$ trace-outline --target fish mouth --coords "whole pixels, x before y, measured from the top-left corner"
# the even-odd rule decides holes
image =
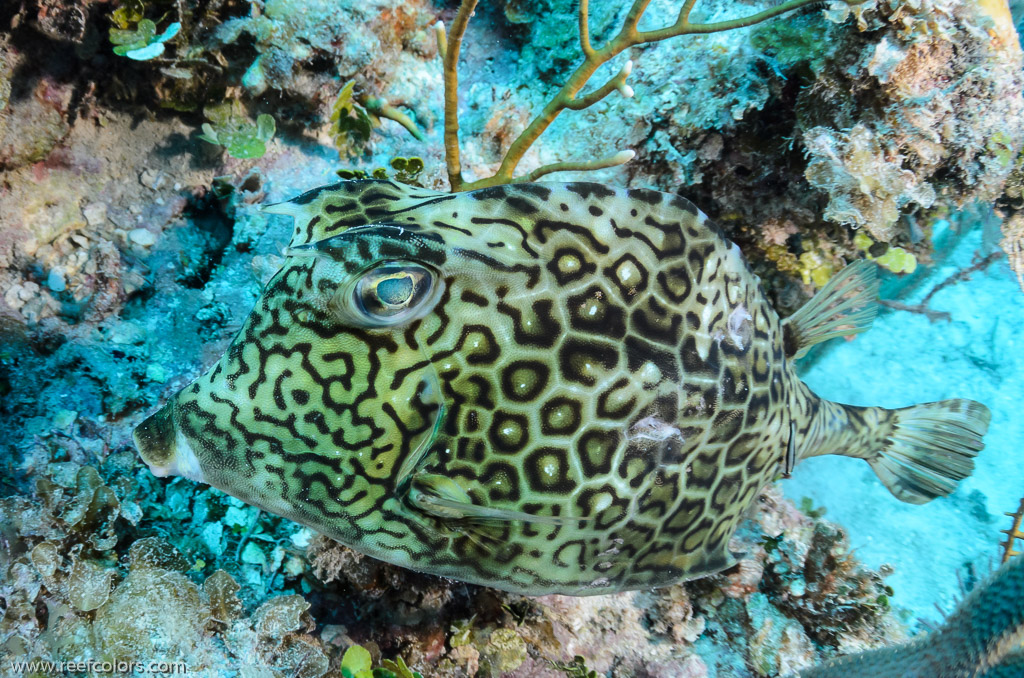
[[[173,402],[166,405],[141,423],[133,432],[133,439],[142,459],[149,467],[154,476],[161,477],[176,475],[200,482],[205,482],[198,458],[188,441],[174,423],[174,410]]]

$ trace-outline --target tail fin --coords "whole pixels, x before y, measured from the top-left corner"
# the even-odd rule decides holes
[[[891,431],[880,451],[868,460],[873,469],[892,494],[904,502],[921,504],[952,492],[959,481],[970,475],[974,468],[974,458],[984,446],[983,437],[987,431],[991,416],[987,407],[977,402],[965,399],[952,399],[893,410],[894,418]]]

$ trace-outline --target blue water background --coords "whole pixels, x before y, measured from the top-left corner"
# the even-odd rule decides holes
[[[948,613],[962,595],[958,577],[965,581],[988,572],[999,556],[1000,531],[1011,524],[1003,514],[1016,509],[1024,492],[1024,467],[1021,450],[1024,439],[1024,296],[1004,256],[983,272],[973,273],[970,279],[937,292],[928,307],[950,313],[953,320],[933,322],[923,315],[883,309],[871,330],[852,341],[834,340],[801,375],[820,396],[850,404],[897,407],[954,397],[971,398],[986,404],[992,411],[991,426],[974,473],[950,496],[919,507],[902,503],[890,495],[864,461],[834,456],[813,458],[798,467],[792,479],[783,483],[786,494],[797,500],[805,496],[827,509],[827,517],[845,526],[858,556],[871,567],[892,563],[896,572],[887,580],[895,591],[894,603],[907,609],[909,618],[940,619],[936,604]],[[962,236],[943,224],[935,230],[938,248],[948,247],[947,257],[896,298],[903,303],[917,303],[938,283],[992,250],[991,227],[985,234],[978,217]],[[892,279],[883,285],[883,299],[900,283]]]

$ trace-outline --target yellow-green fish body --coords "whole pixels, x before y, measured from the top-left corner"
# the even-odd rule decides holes
[[[949,492],[969,473],[989,420],[985,407],[962,399],[897,410],[849,407],[820,400],[797,378],[792,358],[814,342],[867,328],[875,275],[867,263],[850,267],[802,311],[784,324],[770,306],[737,248],[686,199],[654,191],[613,189],[596,183],[518,184],[450,195],[385,181],[352,181],[321,188],[267,209],[296,218],[285,262],[221,360],[138,428],[135,439],[144,459],[158,476],[172,473],[209,483],[254,505],[304,524],[371,556],[413,569],[528,594],[589,594],[662,585],[715,572],[731,564],[728,541],[764,484],[802,458],[832,452],[867,458],[897,497],[917,503]]]

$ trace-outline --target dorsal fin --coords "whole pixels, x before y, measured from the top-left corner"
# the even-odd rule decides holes
[[[787,357],[800,358],[814,345],[832,338],[860,333],[868,330],[877,314],[878,281],[876,264],[868,260],[859,260],[842,269],[810,300],[795,313],[783,322]]]

